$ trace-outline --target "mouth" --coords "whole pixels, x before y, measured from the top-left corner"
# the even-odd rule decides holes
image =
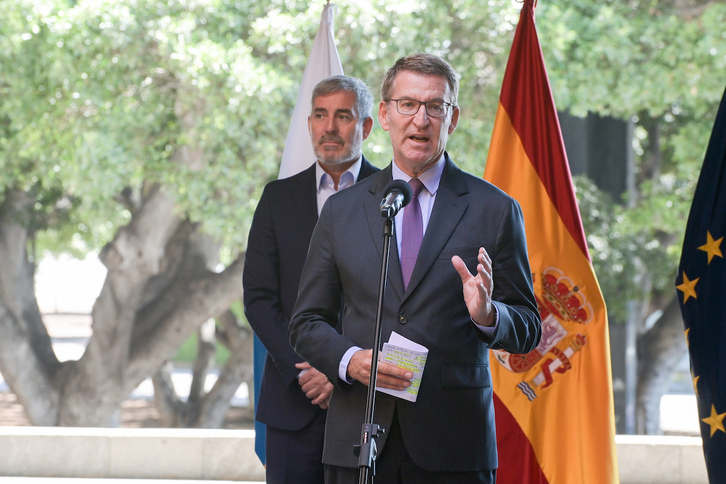
[[[337,145],[341,145],[343,144],[343,140],[339,138],[335,137],[336,138],[330,137],[324,137],[319,140],[318,144],[320,145],[333,144]]]
[[[412,135],[408,138],[415,142],[420,143],[425,143],[429,141],[429,138],[424,136],[422,136]]]
[[[329,142],[325,143],[322,143],[319,145],[319,149],[324,152],[339,152],[343,149],[343,145],[339,143],[336,143]]]

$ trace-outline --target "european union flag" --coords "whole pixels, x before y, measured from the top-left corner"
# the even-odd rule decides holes
[[[726,483],[726,432],[724,422],[726,415],[726,266],[721,247],[726,231],[726,91],[721,102],[696,189],[688,221],[676,285],[689,347],[692,376],[697,398],[704,453],[710,482]]]

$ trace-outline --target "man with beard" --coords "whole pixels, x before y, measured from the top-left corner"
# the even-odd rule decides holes
[[[304,171],[292,177],[271,182],[265,187],[254,216],[249,236],[243,277],[245,314],[250,324],[268,351],[261,387],[256,418],[267,426],[266,441],[266,483],[322,484],[324,480],[322,455],[326,410],[333,387],[324,375],[301,359],[289,345],[287,330],[311,236],[319,214],[328,197],[377,171],[362,155],[362,141],[368,137],[373,125],[371,114],[373,98],[369,89],[360,79],[344,76],[333,76],[318,83],[314,89],[308,125],[317,162]]]

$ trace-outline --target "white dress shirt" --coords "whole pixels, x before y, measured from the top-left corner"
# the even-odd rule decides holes
[[[362,155],[349,169],[340,176],[337,191],[335,188],[332,178],[321,166],[319,162],[316,162],[316,174],[317,204],[318,216],[320,215],[323,206],[326,200],[333,194],[355,184],[359,175],[362,164]]]

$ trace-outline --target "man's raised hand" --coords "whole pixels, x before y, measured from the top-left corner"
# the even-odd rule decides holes
[[[483,247],[479,249],[478,258],[477,272],[474,276],[470,273],[462,259],[458,256],[452,256],[452,264],[462,279],[464,299],[471,317],[473,321],[482,326],[493,326],[495,322],[494,317],[494,310],[491,303],[491,296],[493,289],[492,262],[486,251]]]

